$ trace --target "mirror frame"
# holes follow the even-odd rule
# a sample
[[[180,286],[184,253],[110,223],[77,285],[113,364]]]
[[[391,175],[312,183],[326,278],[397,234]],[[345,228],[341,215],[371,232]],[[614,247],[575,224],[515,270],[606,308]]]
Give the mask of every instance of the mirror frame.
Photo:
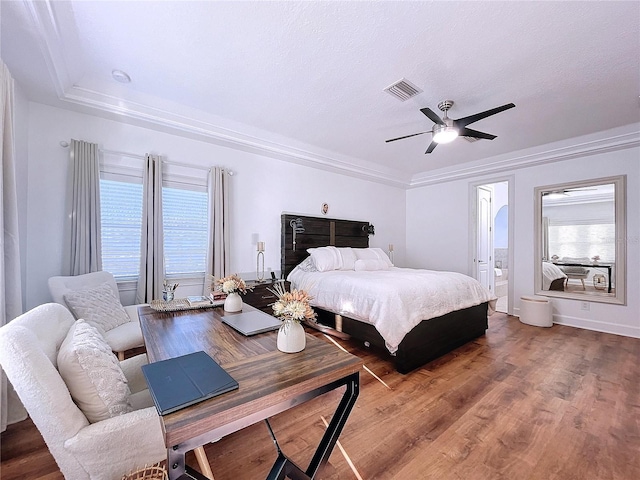
[[[534,237],[535,241],[534,256],[534,270],[535,294],[545,296],[592,302],[626,305],[626,179],[626,175],[563,183],[559,184],[536,187],[534,195]],[[581,188],[606,184],[614,184],[616,252],[615,265],[615,296],[597,295],[588,295],[558,291],[542,290],[542,204],[543,192],[573,188]]]

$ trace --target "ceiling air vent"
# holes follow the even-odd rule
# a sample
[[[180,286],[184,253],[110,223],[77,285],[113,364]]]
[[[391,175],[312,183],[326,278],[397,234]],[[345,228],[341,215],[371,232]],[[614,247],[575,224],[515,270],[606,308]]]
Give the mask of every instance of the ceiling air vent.
[[[400,80],[389,86],[384,89],[388,93],[402,101],[404,101],[412,97],[417,95],[422,92],[419,88],[404,78]]]

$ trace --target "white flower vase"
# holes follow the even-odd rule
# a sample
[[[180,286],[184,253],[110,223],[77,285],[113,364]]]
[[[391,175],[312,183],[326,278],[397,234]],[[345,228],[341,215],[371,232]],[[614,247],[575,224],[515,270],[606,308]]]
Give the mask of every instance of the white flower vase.
[[[231,312],[238,312],[242,310],[243,302],[241,296],[237,293],[234,292],[227,295],[227,296],[224,302],[224,311]]]
[[[286,353],[296,353],[302,351],[306,345],[306,337],[304,327],[299,322],[291,320],[285,320],[279,329],[277,339],[277,349]]]

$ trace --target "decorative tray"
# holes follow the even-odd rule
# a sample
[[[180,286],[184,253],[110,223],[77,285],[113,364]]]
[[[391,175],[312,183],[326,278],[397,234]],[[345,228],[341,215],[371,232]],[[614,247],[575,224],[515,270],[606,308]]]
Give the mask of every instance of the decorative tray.
[[[169,301],[157,300],[153,300],[149,303],[151,308],[157,311],[162,311],[166,312],[175,311],[210,308],[224,305],[224,300],[207,303],[190,304],[186,298],[179,298]]]

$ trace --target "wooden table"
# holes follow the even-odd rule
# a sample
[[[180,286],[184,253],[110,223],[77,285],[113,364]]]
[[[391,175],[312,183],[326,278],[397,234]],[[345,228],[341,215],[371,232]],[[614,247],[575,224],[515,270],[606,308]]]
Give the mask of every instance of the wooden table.
[[[311,479],[327,460],[359,394],[359,374],[362,364],[360,359],[308,334],[305,349],[297,354],[282,353],[276,349],[276,332],[272,332],[246,337],[221,322],[221,316],[235,314],[226,312],[221,307],[179,312],[159,312],[147,307],[140,307],[138,311],[149,363],[203,350],[213,357],[239,384],[239,389],[160,417],[168,454],[167,466],[170,480],[207,479],[184,463],[186,452],[258,422],[339,387],[346,386],[345,392],[308,468],[304,471],[284,455],[278,447],[278,458],[266,479]],[[245,304],[242,311],[255,309]]]

